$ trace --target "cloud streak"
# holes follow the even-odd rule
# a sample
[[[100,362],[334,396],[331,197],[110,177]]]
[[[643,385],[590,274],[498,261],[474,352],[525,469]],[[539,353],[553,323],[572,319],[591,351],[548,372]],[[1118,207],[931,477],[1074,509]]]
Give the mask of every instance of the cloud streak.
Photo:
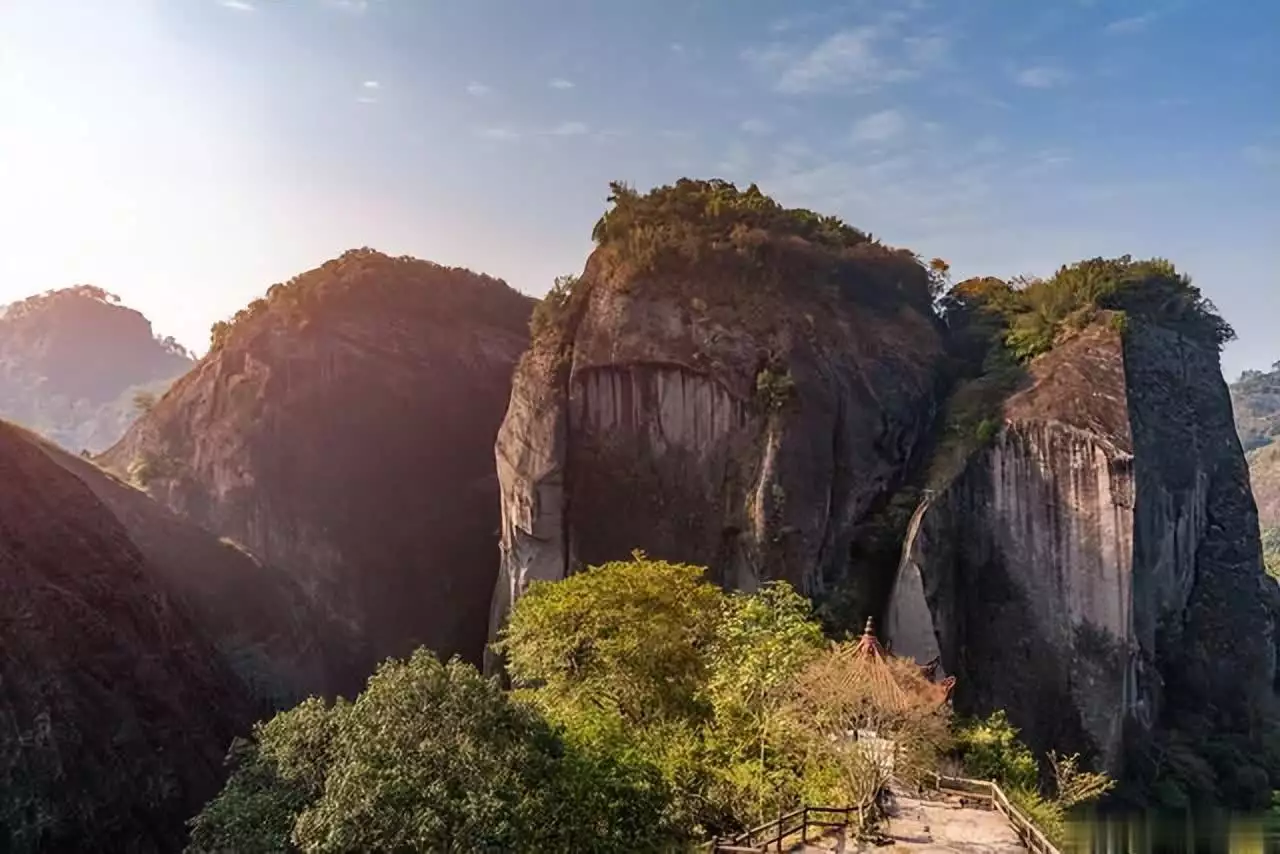
[[[898,137],[906,131],[907,121],[903,113],[896,109],[887,109],[866,116],[856,122],[853,129],[851,138],[854,142],[869,143],[883,143]]]
[[[368,11],[370,4],[370,0],[323,0],[324,5],[337,10],[351,14],[360,15]]]
[[[1042,89],[1049,89],[1065,85],[1071,80],[1071,75],[1065,70],[1056,66],[1046,65],[1027,67],[1014,72],[1014,82],[1025,88]]]
[[[228,9],[240,12],[251,12],[256,11],[256,7],[252,3],[247,0],[218,0],[221,6]]]
[[[554,78],[548,82],[549,88],[559,90],[567,90],[575,88],[575,84],[573,82],[563,78]]]
[[[1152,12],[1141,15],[1128,17],[1113,21],[1102,28],[1105,34],[1114,36],[1135,34],[1146,30],[1157,17],[1156,13]]]
[[[466,92],[470,95],[476,97],[482,97],[491,93],[492,91],[491,87],[476,81],[471,81],[466,87]]]
[[[748,63],[774,78],[773,89],[784,94],[809,94],[844,90],[859,92],[873,91],[888,85],[916,78],[945,61],[949,46],[948,39],[939,35],[897,38],[898,16],[886,16],[877,24],[839,30],[807,51],[777,44],[745,50],[742,55]]]

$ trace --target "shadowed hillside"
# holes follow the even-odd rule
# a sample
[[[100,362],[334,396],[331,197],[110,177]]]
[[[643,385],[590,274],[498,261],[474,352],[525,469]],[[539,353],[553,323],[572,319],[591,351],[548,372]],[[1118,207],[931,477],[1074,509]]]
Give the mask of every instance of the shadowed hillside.
[[[102,458],[103,463],[205,528],[243,544],[268,565],[283,568],[305,589],[313,604],[369,645],[364,662],[350,667],[343,684],[350,690],[362,683],[375,660],[408,652],[418,645],[478,660],[484,640],[487,608],[497,569],[498,503],[492,444],[507,401],[511,371],[525,344],[532,301],[490,277],[363,249],[350,252],[271,290],[229,321],[214,326],[211,352]]]
[[[57,465],[35,438],[0,421],[0,650],[0,850],[17,852],[89,850],[150,852],[176,850],[185,836],[184,822],[220,785],[224,774],[222,759],[232,738],[246,730],[258,708],[172,592],[123,525],[83,481]]]

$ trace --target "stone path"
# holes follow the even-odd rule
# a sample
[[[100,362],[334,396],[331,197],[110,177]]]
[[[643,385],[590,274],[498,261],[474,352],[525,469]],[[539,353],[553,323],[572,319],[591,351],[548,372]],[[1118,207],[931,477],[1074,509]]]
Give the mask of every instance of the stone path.
[[[891,841],[881,845],[863,844],[855,849],[859,854],[875,852],[879,854],[952,854],[1026,854],[1026,850],[1003,815],[993,810],[965,804],[958,798],[948,797],[929,801],[895,792],[888,809],[889,816],[886,833]]]

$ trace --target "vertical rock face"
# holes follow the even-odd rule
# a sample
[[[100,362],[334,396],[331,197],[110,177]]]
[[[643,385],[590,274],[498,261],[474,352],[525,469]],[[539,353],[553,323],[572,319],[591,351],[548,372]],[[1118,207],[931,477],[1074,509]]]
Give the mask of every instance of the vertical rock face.
[[[1004,707],[1034,745],[1089,750],[1114,772],[1121,766],[1127,724],[1150,730],[1173,703],[1204,710],[1212,703],[1230,718],[1269,708],[1275,664],[1275,603],[1264,584],[1256,516],[1216,354],[1165,330],[1141,323],[1125,333],[1098,323],[1031,364],[1031,385],[1008,400],[1002,428],[989,446],[974,454],[958,477],[923,503],[910,528],[889,609],[887,630],[896,651],[926,660],[940,654],[944,668],[958,677],[957,702],[968,712]]]
[[[844,572],[853,525],[898,478],[929,424],[941,337],[926,307],[901,299],[854,296],[851,291],[798,280],[771,287],[755,281],[724,280],[711,264],[664,277],[630,275],[606,265],[602,249],[592,257],[555,334],[535,342],[516,373],[511,401],[495,447],[502,500],[502,567],[491,616],[494,631],[529,581],[560,579],[582,566],[623,558],[636,548],[658,557],[707,565],[726,586],[749,589],[764,580],[784,579],[813,594]],[[924,275],[911,257],[882,248],[883,262]]]
[[[222,760],[233,737],[247,732],[254,711],[246,692],[113,515],[80,480],[54,463],[34,438],[0,422],[0,686],[0,851],[179,851],[185,838],[185,820],[219,789],[223,775]]]
[[[270,291],[229,326],[215,328],[215,349],[103,458],[112,469],[145,481],[150,491],[178,512],[242,545],[268,565],[284,569],[303,586],[312,602],[344,628],[357,654],[340,685],[342,691],[358,690],[375,661],[425,646],[444,656],[481,657],[497,564],[498,503],[491,448],[509,395],[511,370],[525,346],[531,301],[493,278],[359,249]]]

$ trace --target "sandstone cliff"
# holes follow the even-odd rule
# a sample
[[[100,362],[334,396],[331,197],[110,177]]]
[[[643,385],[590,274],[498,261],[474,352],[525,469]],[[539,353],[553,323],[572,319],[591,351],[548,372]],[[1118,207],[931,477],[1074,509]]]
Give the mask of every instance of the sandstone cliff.
[[[944,669],[958,677],[956,700],[962,712],[1004,708],[1037,748],[1083,749],[1120,772],[1132,746],[1159,729],[1183,726],[1188,715],[1209,722],[1206,734],[1236,733],[1254,740],[1273,703],[1277,633],[1277,595],[1262,571],[1257,516],[1216,350],[1167,327],[1106,316],[1030,364],[1030,385],[1007,399],[997,433],[950,480],[925,499],[912,521],[888,612],[888,630],[895,652],[927,660],[940,653]],[[1227,777],[1257,769],[1214,769]]]
[[[118,298],[98,288],[81,285],[28,298],[0,309],[0,416],[37,431],[73,452],[102,450],[117,440],[138,414],[134,395],[160,393],[195,363],[187,352],[170,339],[158,340],[145,316],[120,304]]]
[[[36,438],[0,421],[0,691],[0,851],[174,851],[185,837],[184,823],[221,785],[223,757],[234,735],[246,732],[255,712],[246,692],[168,589],[124,527],[83,482],[54,463]]]
[[[358,249],[273,289],[230,322],[216,325],[212,351],[102,458],[106,465],[140,483],[178,513],[242,545],[267,566],[283,569],[301,584],[311,602],[353,637],[353,660],[343,666],[342,691],[356,691],[377,659],[406,654],[418,645],[479,660],[485,637],[487,606],[496,575],[497,491],[491,448],[508,396],[511,371],[526,342],[530,300],[488,276]]]
[[[581,566],[622,558],[638,547],[657,557],[706,565],[725,586],[748,589],[767,579],[787,579],[806,592],[818,594],[846,571],[853,526],[899,479],[930,421],[942,337],[930,311],[927,273],[910,253],[885,247],[843,224],[802,211],[784,211],[752,188],[742,193],[721,182],[684,181],[642,197],[615,185],[615,206],[597,228],[598,247],[575,283],[549,296],[533,342],[516,375],[495,452],[502,499],[502,570],[493,605],[492,629],[500,627],[512,602],[532,579],[561,579]]]

